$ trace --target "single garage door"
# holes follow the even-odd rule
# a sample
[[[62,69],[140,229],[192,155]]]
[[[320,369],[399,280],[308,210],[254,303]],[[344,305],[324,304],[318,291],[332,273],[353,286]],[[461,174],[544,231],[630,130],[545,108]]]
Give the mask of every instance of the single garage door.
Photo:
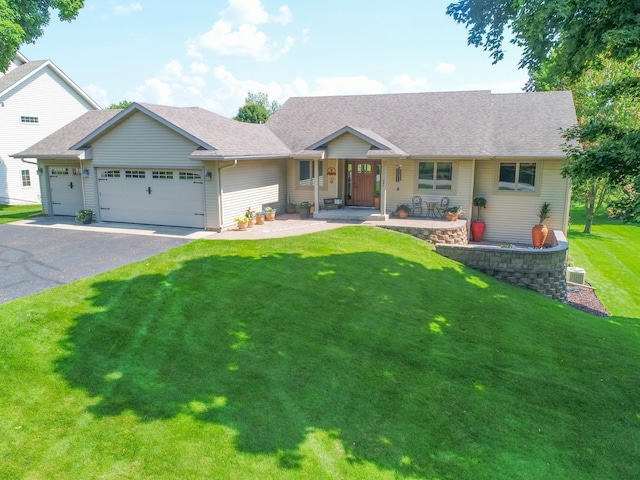
[[[98,185],[101,219],[106,221],[204,228],[204,188],[201,170],[134,169],[110,168],[98,169]]]
[[[52,210],[53,215],[62,215],[74,216],[79,210],[83,209],[82,178],[80,168],[69,166],[49,167],[49,184],[51,196]]]

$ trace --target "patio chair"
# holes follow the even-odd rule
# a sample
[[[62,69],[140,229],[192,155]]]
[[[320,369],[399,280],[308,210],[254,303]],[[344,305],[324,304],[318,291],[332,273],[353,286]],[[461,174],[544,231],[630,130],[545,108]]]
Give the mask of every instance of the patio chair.
[[[417,195],[413,197],[411,206],[412,210],[411,215],[415,217],[419,209],[420,215],[422,215],[422,206],[423,202],[422,201],[422,197],[418,195]]]
[[[448,207],[449,207],[449,198],[447,197],[443,197],[440,202],[440,203],[436,208],[436,212],[438,216],[443,217],[444,217]]]

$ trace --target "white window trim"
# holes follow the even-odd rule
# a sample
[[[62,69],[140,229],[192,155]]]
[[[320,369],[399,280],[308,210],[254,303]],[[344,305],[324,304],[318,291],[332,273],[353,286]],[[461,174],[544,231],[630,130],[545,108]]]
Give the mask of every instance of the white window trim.
[[[506,159],[496,160],[494,168],[495,168],[494,177],[494,193],[501,195],[532,196],[540,196],[540,192],[542,180],[543,166],[543,161],[536,159],[528,159],[523,158],[519,159]],[[500,165],[503,163],[517,163],[516,178],[518,177],[519,173],[520,164],[524,163],[529,164],[536,164],[536,183],[533,191],[519,190],[508,190],[499,188],[500,176]]]
[[[296,179],[295,177],[296,190],[301,190],[305,191],[309,190],[313,190],[315,186],[315,177],[312,177],[309,186],[300,185],[301,162],[306,161],[311,163],[311,166],[314,166],[316,160],[308,159],[298,159],[296,162]],[[318,186],[318,190],[326,191],[328,190],[326,169],[327,169],[327,159],[322,159],[317,162],[323,164],[323,170],[324,184]],[[315,174],[315,167],[314,172]]]
[[[416,159],[415,166],[415,176],[413,183],[414,193],[417,195],[439,197],[457,195],[458,175],[458,161],[453,159],[433,159],[425,158],[423,159]],[[430,162],[435,164],[440,163],[452,163],[452,170],[451,189],[435,189],[419,188],[418,184],[419,180],[419,163],[427,163]]]

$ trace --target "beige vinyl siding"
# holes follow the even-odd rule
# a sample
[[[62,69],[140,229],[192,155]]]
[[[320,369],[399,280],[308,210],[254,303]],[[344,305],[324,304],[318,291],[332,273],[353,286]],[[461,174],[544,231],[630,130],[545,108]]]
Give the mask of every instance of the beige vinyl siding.
[[[205,172],[211,172],[213,178],[209,181],[205,180],[204,184],[205,206],[205,224],[204,226],[206,230],[217,230],[220,228],[219,201],[219,177],[220,173],[218,169],[218,164],[214,162],[204,162],[204,168]]]
[[[473,161],[469,160],[402,159],[397,161],[391,160],[386,162],[387,183],[386,187],[387,195],[386,213],[393,213],[398,205],[405,204],[411,205],[412,200],[415,195],[419,195],[424,202],[435,202],[439,204],[444,196],[449,198],[449,205],[460,205],[465,213],[465,217],[469,217],[470,213],[473,172]],[[449,161],[453,163],[452,190],[426,190],[418,189],[418,165],[419,161]],[[402,165],[402,182],[396,182],[396,165]]]
[[[281,160],[265,160],[263,161],[240,161],[237,166],[221,170],[221,174],[223,217],[223,228],[234,224],[233,218],[244,214],[247,208],[251,207],[254,211],[262,210],[265,206],[270,206],[284,213],[286,199],[285,195],[286,163]]]
[[[89,177],[83,177],[83,190],[85,209],[91,209],[96,213],[98,221],[100,220],[98,200],[97,197],[97,172],[93,167],[92,162],[86,161],[81,163],[81,168],[89,171]]]
[[[536,183],[541,188],[535,193],[531,194],[497,190],[497,176],[500,162],[509,161],[524,161],[520,159],[500,159],[496,160],[478,160],[476,164],[476,179],[474,196],[487,198],[487,207],[480,211],[481,219],[485,221],[487,225],[484,238],[489,241],[499,242],[507,240],[512,243],[531,244],[531,229],[538,221],[537,214],[541,204],[546,201],[551,202],[551,217],[544,222],[549,228],[565,230],[566,206],[566,195],[568,195],[569,181],[561,177],[560,170],[563,160],[537,160],[538,167]]]
[[[344,181],[344,165],[337,159],[333,158],[323,159],[323,173],[325,181],[325,186],[319,188],[319,200],[322,205],[325,198],[335,198],[339,197],[339,187]],[[287,183],[288,201],[297,204],[304,201],[314,202],[314,188],[299,187],[298,183],[299,177],[299,163],[300,159],[291,159],[287,161]],[[336,171],[334,182],[332,184],[326,170],[332,166]]]
[[[331,158],[356,159],[362,159],[367,158],[367,154],[371,146],[369,143],[349,133],[345,133],[332,141],[327,145],[328,148],[326,157]]]
[[[93,167],[108,167],[175,168],[198,169],[202,167],[201,162],[190,160],[189,155],[198,147],[195,143],[146,115],[138,112],[134,114],[117,127],[109,131],[93,143]]]

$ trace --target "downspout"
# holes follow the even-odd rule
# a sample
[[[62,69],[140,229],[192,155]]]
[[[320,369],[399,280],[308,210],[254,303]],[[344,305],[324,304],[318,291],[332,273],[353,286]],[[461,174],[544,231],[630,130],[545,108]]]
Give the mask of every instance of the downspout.
[[[319,171],[318,169],[319,165],[319,161],[316,157],[316,159],[314,159],[314,200],[313,202],[316,207],[317,210],[319,210]],[[325,166],[325,170],[327,168],[326,164]],[[323,174],[325,173],[324,171]]]
[[[223,192],[221,178],[221,172],[223,169],[230,168],[237,166],[239,160],[235,159],[233,164],[229,165],[223,165],[218,167],[218,181],[219,203],[218,201],[219,206],[218,210],[219,220],[219,231],[223,231],[222,230],[224,226],[223,221]]]

